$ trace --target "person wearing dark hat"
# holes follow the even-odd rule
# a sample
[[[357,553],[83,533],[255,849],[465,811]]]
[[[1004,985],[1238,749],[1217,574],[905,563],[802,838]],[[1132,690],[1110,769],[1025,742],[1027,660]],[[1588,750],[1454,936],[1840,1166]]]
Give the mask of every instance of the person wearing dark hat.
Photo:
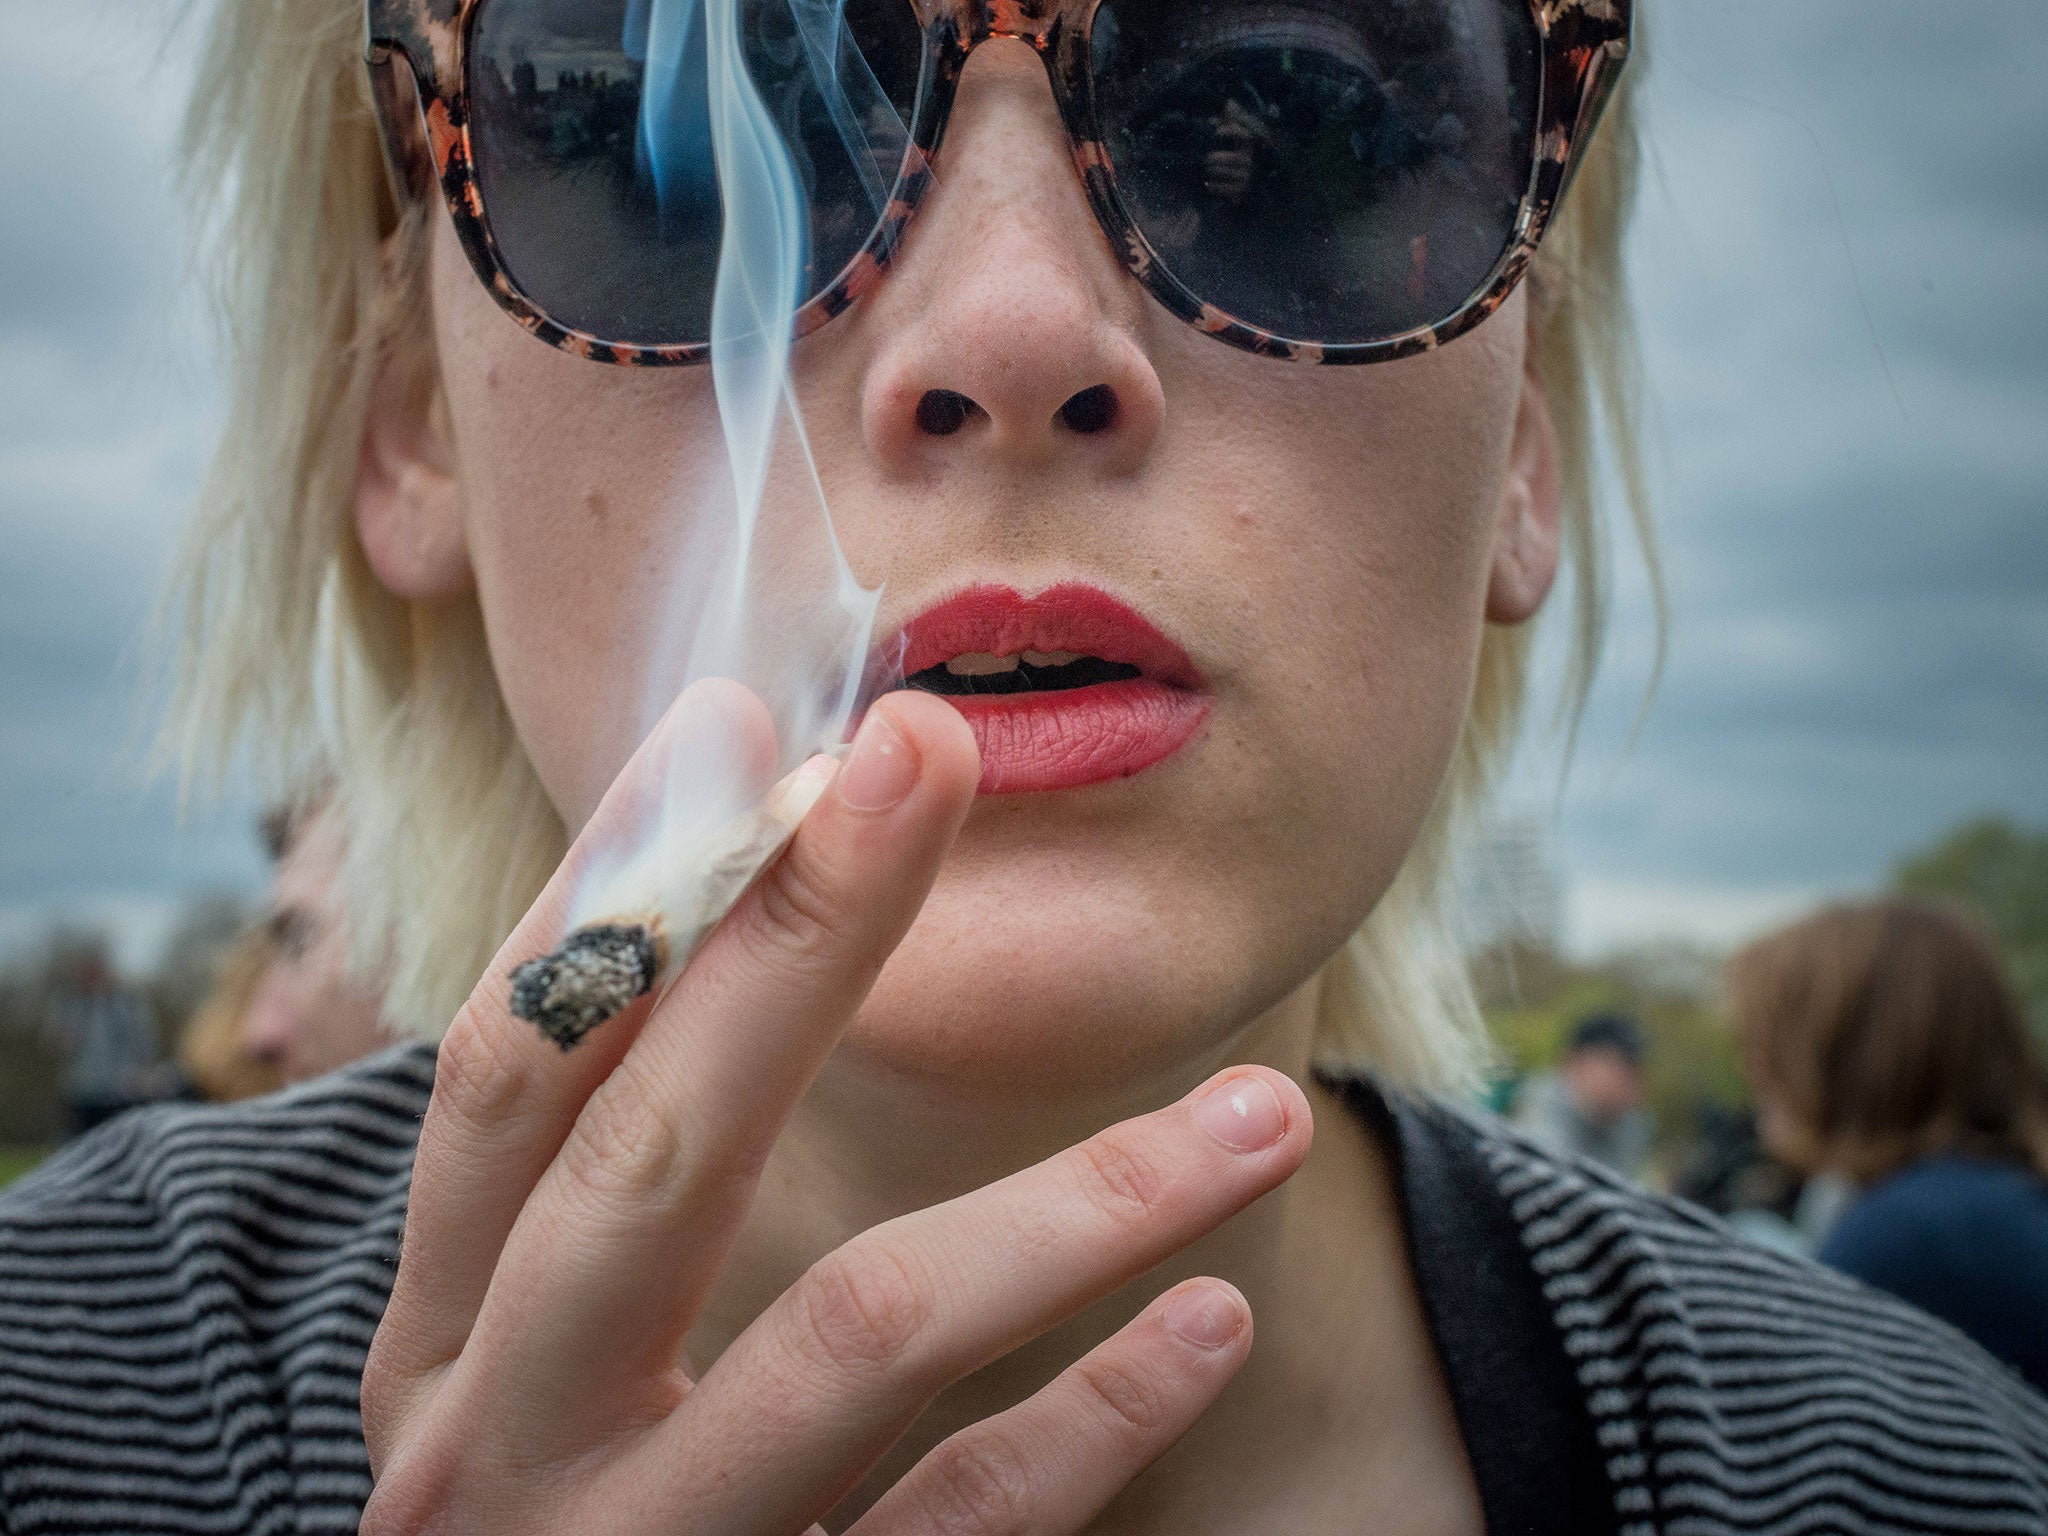
[[[1646,1172],[1654,1131],[1645,1103],[1645,1039],[1638,1024],[1618,1012],[1585,1016],[1574,1025],[1556,1069],[1532,1079],[1520,1095],[1514,1116],[1517,1126],[1556,1151],[1587,1157],[1639,1182]]]

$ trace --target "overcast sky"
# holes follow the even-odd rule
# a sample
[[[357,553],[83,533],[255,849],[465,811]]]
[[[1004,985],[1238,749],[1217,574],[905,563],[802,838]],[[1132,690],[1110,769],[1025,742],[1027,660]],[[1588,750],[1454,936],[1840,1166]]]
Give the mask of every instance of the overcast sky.
[[[1668,932],[1722,943],[1816,895],[1875,884],[1897,858],[1964,816],[1991,810],[2048,823],[2048,30],[2039,0],[1981,0],[1961,25],[1953,8],[1908,0],[1666,0],[1651,6],[1645,123],[1651,166],[1634,251],[1657,432],[1650,449],[1674,610],[1665,677],[1638,734],[1650,636],[1640,574],[1623,561],[1610,653],[1561,799],[1555,740],[1525,754],[1513,801],[1554,822],[1573,945],[1585,952]],[[205,889],[253,889],[261,872],[243,801],[178,817],[168,788],[144,789],[146,619],[165,555],[194,490],[217,407],[182,277],[166,150],[190,64],[137,23],[146,0],[0,0],[6,87],[0,94],[0,854],[0,947],[63,918],[114,922],[130,961],[144,960],[178,901]]]

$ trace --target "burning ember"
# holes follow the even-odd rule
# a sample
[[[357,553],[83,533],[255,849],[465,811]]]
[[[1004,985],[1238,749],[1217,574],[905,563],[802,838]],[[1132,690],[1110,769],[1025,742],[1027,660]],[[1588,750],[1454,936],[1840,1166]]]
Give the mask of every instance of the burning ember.
[[[512,1013],[532,1023],[566,1053],[590,1032],[678,974],[754,879],[778,856],[826,787],[837,763],[820,754],[780,781],[756,808],[731,821],[684,858],[670,860],[665,849],[651,848],[620,874],[607,890],[609,915],[576,927],[553,951],[519,965],[510,973]]]

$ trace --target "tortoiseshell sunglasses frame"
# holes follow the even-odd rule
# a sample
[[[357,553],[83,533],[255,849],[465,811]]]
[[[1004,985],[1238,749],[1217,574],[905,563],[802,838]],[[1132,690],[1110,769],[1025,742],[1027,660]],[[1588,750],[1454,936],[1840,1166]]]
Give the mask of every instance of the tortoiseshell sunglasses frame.
[[[905,161],[890,202],[864,247],[824,290],[804,303],[793,318],[793,335],[807,335],[846,309],[878,283],[932,179],[932,168],[968,52],[991,37],[1019,38],[1039,53],[1047,68],[1075,163],[1098,221],[1126,268],[1173,314],[1223,342],[1259,355],[1310,363],[1362,365],[1430,351],[1474,328],[1504,303],[1524,274],[1588,144],[1629,50],[1633,0],[1528,0],[1542,34],[1541,93],[1531,180],[1507,248],[1483,286],[1454,313],[1434,325],[1366,343],[1329,344],[1280,336],[1246,323],[1203,301],[1172,275],[1124,209],[1096,124],[1087,42],[1099,0],[908,0],[922,25],[924,59]],[[514,284],[498,251],[473,167],[465,60],[471,28],[484,0],[366,0],[370,72],[387,156],[402,193],[426,198],[437,179],[467,257],[495,300],[523,327],[548,344],[591,360],[631,366],[684,366],[708,360],[710,343],[646,345],[608,339],[560,325]]]

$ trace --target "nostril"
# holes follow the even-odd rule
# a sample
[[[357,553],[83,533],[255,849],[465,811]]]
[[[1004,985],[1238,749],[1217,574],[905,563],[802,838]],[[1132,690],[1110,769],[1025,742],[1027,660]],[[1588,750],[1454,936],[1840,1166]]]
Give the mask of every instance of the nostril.
[[[981,408],[970,397],[952,390],[932,389],[925,392],[919,399],[915,413],[916,424],[923,433],[935,436],[946,436],[958,431],[972,414]]]
[[[1082,434],[1092,434],[1106,431],[1115,424],[1120,408],[1115,390],[1109,385],[1096,385],[1078,392],[1064,403],[1058,413],[1059,420],[1072,431]]]

